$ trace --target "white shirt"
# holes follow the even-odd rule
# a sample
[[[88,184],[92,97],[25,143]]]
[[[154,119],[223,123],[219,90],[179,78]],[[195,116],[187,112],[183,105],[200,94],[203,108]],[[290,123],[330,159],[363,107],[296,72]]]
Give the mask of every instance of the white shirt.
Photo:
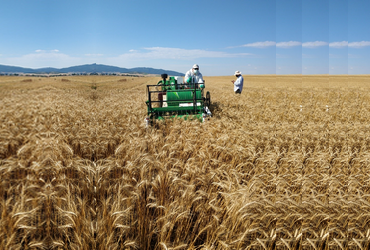
[[[239,88],[240,92],[242,92],[243,86],[243,82],[244,80],[241,74],[234,83],[234,92],[238,90]]]
[[[190,83],[204,83],[202,75],[198,70],[198,72],[195,76],[192,70],[191,68],[190,70],[186,72],[184,80],[184,84],[188,83],[187,82],[187,79],[190,77],[192,77],[192,81],[191,79]]]

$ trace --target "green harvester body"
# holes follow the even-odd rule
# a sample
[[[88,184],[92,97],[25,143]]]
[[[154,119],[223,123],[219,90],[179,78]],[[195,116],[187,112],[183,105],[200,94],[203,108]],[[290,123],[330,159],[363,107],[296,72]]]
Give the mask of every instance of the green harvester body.
[[[205,104],[207,104],[207,101],[203,94],[204,90],[204,84],[178,84],[178,80],[174,77],[170,77],[167,81],[167,74],[162,74],[162,80],[157,83],[157,85],[147,85],[148,100],[146,100],[148,119],[152,121],[157,120],[161,120],[167,117],[171,118],[178,117],[186,120],[191,119],[197,119],[202,121],[204,117]]]

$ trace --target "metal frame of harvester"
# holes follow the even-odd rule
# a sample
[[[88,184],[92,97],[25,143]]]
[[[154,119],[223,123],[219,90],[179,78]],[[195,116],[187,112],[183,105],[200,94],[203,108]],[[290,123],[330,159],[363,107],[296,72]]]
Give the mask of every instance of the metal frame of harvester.
[[[209,94],[208,90],[204,96],[204,83],[182,83],[182,78],[178,77],[171,77],[167,80],[168,74],[161,74],[162,80],[157,83],[157,85],[147,85],[147,90],[148,100],[146,101],[147,109],[146,126],[157,120],[162,120],[168,117],[172,118],[177,117],[186,119],[197,119],[203,122],[207,116],[211,116],[211,113],[209,109],[211,102],[210,92]]]

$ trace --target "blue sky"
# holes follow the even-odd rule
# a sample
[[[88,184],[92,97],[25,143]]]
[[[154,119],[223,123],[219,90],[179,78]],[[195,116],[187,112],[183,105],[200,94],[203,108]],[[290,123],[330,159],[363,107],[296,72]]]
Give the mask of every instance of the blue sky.
[[[370,0],[235,0],[231,1],[217,0],[200,0],[196,1],[170,0],[145,1],[141,0],[77,0],[0,0],[0,64],[34,68],[49,67],[59,68],[92,63],[104,64],[128,68],[139,67],[151,67],[185,72],[195,63],[200,64],[200,70],[205,76],[232,75],[238,69],[244,74],[370,74]]]

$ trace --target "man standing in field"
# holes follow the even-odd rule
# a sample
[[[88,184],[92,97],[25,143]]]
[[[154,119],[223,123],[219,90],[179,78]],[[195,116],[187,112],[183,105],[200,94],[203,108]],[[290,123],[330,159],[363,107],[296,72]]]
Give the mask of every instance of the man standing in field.
[[[202,75],[199,70],[199,67],[196,63],[195,65],[194,63],[193,68],[186,72],[185,77],[185,83],[188,84],[200,83],[204,83]]]
[[[234,85],[234,90],[235,94],[241,94],[243,87],[243,82],[244,80],[242,76],[240,71],[236,71],[234,75],[238,78],[237,79],[236,81],[231,81]]]

